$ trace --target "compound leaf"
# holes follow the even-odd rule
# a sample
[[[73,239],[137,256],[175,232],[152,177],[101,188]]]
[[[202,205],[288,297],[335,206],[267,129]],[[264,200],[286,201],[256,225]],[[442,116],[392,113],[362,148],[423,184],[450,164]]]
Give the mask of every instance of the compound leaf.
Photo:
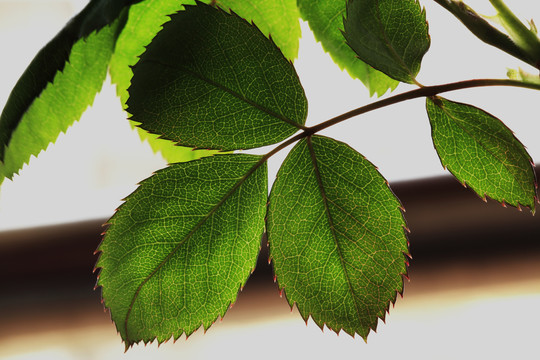
[[[384,318],[390,303],[395,301],[397,293],[402,291],[403,285],[402,275],[407,272],[405,256],[409,251],[404,229],[405,223],[400,209],[401,205],[375,167],[360,154],[345,144],[326,137],[314,136],[299,142],[289,154],[278,173],[270,195],[267,222],[268,239],[275,272],[280,288],[284,289],[290,305],[296,304],[300,313],[306,320],[310,315],[320,327],[324,325],[337,332],[342,329],[353,336],[356,332],[365,339],[371,329],[375,329],[379,318]]]
[[[536,180],[531,158],[524,147],[508,128],[498,119],[492,115],[474,106],[450,101],[441,97],[427,98],[427,112],[431,123],[433,143],[443,166],[449,170],[459,181],[469,186],[482,197],[489,196],[495,200],[516,206],[523,205],[534,211],[536,196]]]
[[[348,43],[360,59],[395,79],[407,83],[415,83],[420,67],[422,58],[429,48],[430,40],[425,14],[417,0],[350,0],[347,5],[347,14],[344,20],[344,35]]]
[[[307,103],[305,95],[293,66],[282,54],[280,50],[254,26],[234,14],[198,2],[198,6],[186,6],[184,10],[171,16],[171,21],[164,25],[133,69],[134,73],[129,91],[128,108],[133,120],[140,123],[140,127],[183,146],[207,149],[226,150],[247,149],[275,143],[288,137],[304,126],[307,113]]]
[[[255,266],[264,225],[267,197],[267,174],[266,163],[260,163],[261,156],[241,154],[223,154],[172,165],[143,181],[138,189],[130,195],[112,218],[99,250],[101,254],[96,267],[101,268],[98,283],[102,290],[105,306],[110,309],[112,318],[127,347],[140,341],[147,343],[156,339],[161,343],[172,337],[177,340],[184,332],[188,336],[201,326],[208,329],[218,316],[222,318]]]
[[[65,132],[74,121],[78,120],[87,107],[92,104],[96,94],[101,88],[106,76],[109,60],[114,48],[116,39],[125,19],[120,18],[112,24],[75,41],[72,37],[77,29],[72,29],[72,24],[80,20],[76,17],[45,48],[41,50],[23,74],[12,91],[0,118],[0,183],[4,177],[11,178],[29,161],[31,155],[36,155],[54,141],[61,132]]]
[[[336,64],[342,69],[346,69],[349,74],[354,78],[360,79],[370,92],[371,96],[376,93],[380,96],[384,94],[388,89],[392,90],[396,88],[398,82],[390,78],[359,59],[345,41],[342,33],[343,29],[343,16],[345,13],[347,0],[322,1],[304,0],[298,0],[298,8],[303,19],[307,21],[317,40],[321,42],[323,49],[328,52]]]

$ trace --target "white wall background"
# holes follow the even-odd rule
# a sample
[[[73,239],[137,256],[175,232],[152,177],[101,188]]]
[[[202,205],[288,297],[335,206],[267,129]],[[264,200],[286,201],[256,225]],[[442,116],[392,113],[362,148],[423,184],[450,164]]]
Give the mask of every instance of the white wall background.
[[[5,180],[0,192],[0,230],[110,216],[123,198],[133,191],[137,183],[165,164],[161,157],[152,153],[148,145],[141,143],[126,121],[112,87],[107,84],[97,98],[94,107],[88,110],[80,121],[59,137],[57,142],[31,161],[13,181]],[[373,112],[327,129],[324,134],[349,143],[374,163],[389,181],[403,180],[444,174],[431,142],[429,126],[422,98]],[[505,78],[506,67],[515,68],[520,66],[532,71],[528,66],[477,40],[452,16],[431,0],[421,2],[426,7],[432,41],[431,49],[425,57],[418,80],[426,86],[474,78]],[[82,0],[0,0],[0,41],[2,52],[0,59],[0,108],[4,104],[13,86],[37,51],[63,26],[65,22],[87,3]],[[362,84],[341,71],[313,38],[304,22],[299,58],[295,64],[309,101],[308,125],[312,125],[372,101]],[[449,99],[474,104],[501,118],[527,147],[533,157],[540,160],[539,92],[530,90],[502,87],[473,89],[445,94]],[[540,1],[513,0],[508,2],[515,12],[540,21]],[[472,0],[467,3],[482,13],[493,14],[488,0]],[[286,152],[282,152],[270,161],[271,182]],[[395,92],[401,92],[413,88],[402,84]]]

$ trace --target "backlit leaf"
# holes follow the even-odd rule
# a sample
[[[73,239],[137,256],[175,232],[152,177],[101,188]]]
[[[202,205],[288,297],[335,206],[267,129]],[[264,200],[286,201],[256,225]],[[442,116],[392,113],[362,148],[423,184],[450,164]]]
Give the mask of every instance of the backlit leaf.
[[[117,92],[124,105],[129,97],[127,90],[130,84],[133,73],[131,66],[135,65],[146,47],[161,29],[163,24],[170,20],[169,15],[181,10],[185,4],[195,4],[193,0],[146,0],[130,8],[128,21],[118,40],[115,51],[111,60],[110,71],[112,80],[117,86]],[[285,55],[290,60],[297,58],[300,33],[298,9],[294,0],[273,1],[259,0],[223,0],[215,3],[228,11],[230,7],[236,14],[249,21],[253,21],[265,35],[272,34],[272,39]],[[137,127],[141,139],[148,141],[154,151],[160,151],[164,158],[171,163],[193,159],[214,153],[210,151],[194,150],[179,146],[168,140],[158,139],[158,135],[149,133],[141,128]]]
[[[123,8],[141,0],[121,0],[117,1],[93,0],[62,29],[34,58],[13,89],[0,116],[0,184],[5,176],[10,178],[19,171],[32,155],[36,155],[56,139],[60,132],[66,131],[67,127],[80,118],[85,109],[92,104],[96,93],[100,90],[106,75],[107,65],[115,45],[116,40],[126,21],[126,13]]]
[[[295,0],[275,0],[271,1],[265,0],[217,0],[216,4],[226,10],[230,9],[241,17],[255,24],[267,37],[271,36],[272,40],[280,49],[286,58],[292,61],[298,57],[299,41],[301,34],[298,8]]]
[[[204,4],[199,3],[171,16],[171,21],[165,24],[134,68],[134,74],[129,90],[128,111],[133,115],[132,119],[140,123],[142,128],[185,146],[197,148],[223,150],[247,149],[276,143],[295,133],[305,122],[307,111],[307,101],[294,68],[272,41],[265,37],[256,27],[237,16]]]
[[[129,96],[127,90],[130,84],[133,73],[131,67],[137,63],[140,55],[144,52],[145,48],[162,28],[162,24],[169,20],[169,15],[183,9],[183,4],[193,4],[195,1],[167,0],[146,0],[130,7],[128,20],[118,39],[115,50],[110,63],[110,70],[111,80],[116,86],[117,93],[124,108]],[[205,151],[195,151],[189,148],[177,146],[172,142],[164,139],[158,139],[158,135],[152,134],[136,126],[140,139],[148,141],[153,150],[160,153],[169,163],[192,160],[212,153]],[[134,126],[134,122],[129,122]]]
[[[79,119],[88,106],[92,104],[95,96],[101,88],[106,76],[109,60],[114,48],[116,38],[122,24],[122,19],[118,19],[115,23],[76,41],[71,48],[64,37],[66,33],[62,32],[38,54],[22,76],[13,90],[3,111],[0,120],[0,183],[4,177],[11,178],[29,161],[31,155],[37,155],[51,143],[75,121]],[[48,78],[51,72],[54,77]],[[61,63],[61,68],[56,67]]]
[[[416,83],[415,79],[420,69],[421,61],[430,46],[430,39],[425,14],[417,0],[350,0],[347,5],[347,13],[344,23],[344,35],[348,43],[360,59],[395,79],[407,83]]]
[[[384,94],[388,89],[393,90],[398,84],[398,82],[390,78],[359,59],[345,41],[342,33],[343,29],[343,17],[345,14],[347,0],[322,1],[304,0],[298,0],[298,5],[302,18],[307,21],[317,40],[321,42],[323,49],[328,52],[336,64],[342,69],[346,69],[351,77],[360,79],[368,89],[372,95],[376,93],[380,96]]]
[[[405,255],[409,251],[404,229],[405,223],[400,209],[401,205],[375,167],[360,154],[345,144],[329,138],[314,136],[298,143],[290,153],[279,171],[270,196],[267,223],[268,240],[275,272],[280,288],[284,289],[290,305],[296,304],[301,314],[306,320],[310,315],[319,326],[325,325],[338,333],[342,329],[353,336],[356,332],[365,339],[371,329],[376,329],[378,318],[384,318],[390,303],[395,302],[396,294],[402,291],[403,284],[402,275],[407,273]]]
[[[99,250],[101,254],[96,267],[101,268],[98,283],[101,287],[105,305],[110,311],[117,328],[128,347],[141,341],[146,343],[157,339],[160,343],[173,337],[177,339],[184,333],[188,336],[200,327],[208,329],[219,316],[223,317],[255,266],[263,231],[267,197],[267,172],[265,163],[256,168],[261,156],[239,154],[227,154],[208,157],[188,162],[174,164],[143,181],[138,189],[130,195],[109,222],[110,224]]]
[[[439,97],[427,99],[427,109],[432,129],[433,142],[443,166],[449,170],[459,181],[469,186],[482,197],[489,196],[495,200],[516,206],[523,205],[534,211],[536,196],[536,180],[531,158],[524,147],[508,128],[501,121],[485,111],[470,105],[450,101]]]

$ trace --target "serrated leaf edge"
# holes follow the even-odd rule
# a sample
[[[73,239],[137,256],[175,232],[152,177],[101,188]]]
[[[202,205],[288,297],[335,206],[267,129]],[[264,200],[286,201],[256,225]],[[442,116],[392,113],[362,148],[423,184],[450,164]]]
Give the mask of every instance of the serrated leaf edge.
[[[342,328],[336,329],[328,327],[326,323],[314,317],[312,313],[303,313],[298,306],[297,301],[291,301],[287,295],[286,286],[281,284],[275,272],[275,263],[270,250],[269,254],[268,263],[271,264],[274,270],[273,281],[278,284],[278,289],[281,298],[284,295],[292,312],[295,307],[300,315],[307,325],[310,317],[318,327],[323,331],[325,326],[330,330],[334,332],[338,335],[342,330],[354,339],[357,334],[366,342],[369,335],[370,331],[377,331],[378,320],[368,326],[368,330],[365,336],[356,332],[351,333]],[[385,323],[386,314],[389,314],[390,309],[390,305],[395,306],[398,294],[403,298],[404,288],[404,279],[410,280],[409,279],[408,269],[410,264],[409,260],[413,258],[410,253],[410,243],[407,235],[411,232],[407,225],[404,214],[405,210],[398,197],[394,195],[394,196],[399,203],[398,209],[401,213],[401,217],[404,223],[402,226],[404,236],[407,242],[407,252],[402,252],[406,271],[397,275],[401,277],[401,284],[395,291],[394,297],[387,302],[383,311],[382,316],[377,315],[375,319],[380,319]],[[387,180],[383,178],[385,183],[390,191],[393,193]],[[267,246],[271,247],[269,236]],[[265,223],[267,223],[268,211],[265,218]],[[276,176],[276,182],[279,175],[279,172]],[[316,177],[319,182],[320,175]],[[310,156],[312,153],[311,148],[310,150]],[[327,209],[326,203],[324,208]],[[367,160],[363,155],[361,156]]]
[[[381,30],[384,37],[384,42],[386,47],[392,54],[394,59],[399,63],[401,68],[405,70],[408,74],[410,79],[407,83],[416,84],[417,86],[424,87],[416,79],[417,74],[414,74],[407,64],[403,61],[402,57],[398,54],[393,45],[390,41],[388,37],[386,31]],[[422,7],[418,0],[414,0],[415,4],[422,9],[420,13],[426,26],[428,26],[425,7]],[[347,10],[343,16],[344,23],[347,20],[346,15],[348,12],[349,5],[353,0],[347,0],[346,10]],[[342,30],[346,43],[353,51],[356,55],[356,51],[350,46],[346,36],[345,30]],[[377,70],[382,72],[389,77],[402,83],[402,80],[397,79],[383,71]],[[428,41],[429,39],[428,50],[431,41],[430,36],[428,31]],[[377,5],[377,14],[380,10]],[[359,56],[356,57],[361,60]]]
[[[165,263],[180,247],[187,239],[193,235],[196,231],[241,185],[261,166],[267,161],[262,157],[224,196],[222,200],[211,209],[209,213],[200,220],[195,226],[164,259],[143,281],[138,287],[130,305],[124,324],[126,339],[122,339],[125,345],[125,352],[134,345],[143,342],[145,346],[155,341],[157,336],[147,340],[130,341],[127,324],[131,310],[140,290],[146,283]],[[115,215],[127,202],[129,195],[121,201],[125,201],[115,210],[115,214],[101,226],[108,227],[102,234],[103,237],[98,248],[94,251],[94,255],[99,255],[93,269],[93,273],[97,273],[96,283],[94,287],[94,291],[104,287],[99,282],[100,275],[102,267],[98,266],[102,253],[101,246],[105,240],[106,234],[109,227],[114,224]],[[230,301],[222,314],[217,314],[208,327],[204,327],[203,321],[197,329],[190,332],[183,331],[176,336],[172,333],[169,338],[158,342],[158,346],[173,339],[175,343],[182,335],[186,334],[186,339],[203,326],[205,333],[219,318],[223,319],[228,309],[235,303]],[[252,267],[245,278],[240,284],[238,288],[237,295],[242,291],[250,276],[255,269],[257,262],[258,255]],[[111,309],[106,305],[106,301],[101,291],[101,302],[104,306],[104,310],[109,312],[110,318],[113,323]],[[136,184],[140,187],[148,178]],[[118,326],[115,322],[117,334],[120,334]],[[152,176],[161,171],[157,170],[150,175]],[[196,159],[190,161],[201,161],[204,159]],[[261,247],[259,244],[259,255]],[[227,156],[225,154],[220,156]]]
[[[293,61],[285,56],[278,45],[274,41],[270,33],[266,36],[253,21],[249,21],[237,13],[229,7],[225,8],[216,3],[216,7],[212,4],[207,4],[199,0],[195,0],[195,4],[184,4],[183,8],[172,14],[167,15],[169,20],[161,25],[161,29],[156,35],[158,35],[172,19],[173,16],[200,6],[205,6],[213,8],[220,12],[230,16],[235,16],[254,28],[264,37],[268,39],[290,65],[297,76],[296,69],[294,68]],[[300,124],[272,110],[260,105],[228,88],[214,81],[186,69],[182,67],[182,70],[187,72],[191,75],[216,87],[230,94],[238,99],[263,112],[292,126],[299,130],[307,130],[305,124],[307,117],[304,118]],[[165,140],[173,142],[177,146],[182,146],[191,148],[194,150],[216,150],[222,152],[232,151],[241,149],[216,148],[218,147],[207,148],[197,147],[195,144],[181,143],[182,139],[172,139],[168,136],[164,134],[159,134],[153,131],[148,130],[142,127],[142,122],[138,121],[134,115],[130,112],[128,104],[129,96],[125,105],[125,111],[129,114],[128,119],[132,125],[144,131],[149,134],[157,135],[159,140]],[[129,65],[135,75],[135,69],[146,52],[147,48],[152,42],[144,46],[145,50],[138,56],[139,60],[133,65]],[[163,63],[162,66],[169,66]]]
[[[372,97],[375,93],[379,98],[389,91],[391,92],[396,89],[400,82],[396,81],[389,87],[385,91],[380,93],[374,90],[369,87],[369,80],[372,75],[368,72],[366,72],[366,80],[360,78],[352,73],[352,70],[348,69],[343,63],[337,59],[329,48],[322,39],[319,38],[312,29],[311,26],[310,21],[302,17],[303,20],[307,22],[317,43],[319,43],[324,53],[330,56],[332,60],[338,67],[342,71],[346,71],[349,76],[354,79],[360,80],[368,90]],[[351,50],[355,55],[354,59],[364,64],[375,71],[380,71],[374,68],[370,65],[361,60],[352,49]],[[343,43],[350,48],[344,36],[343,39]],[[342,14],[342,18],[344,18],[346,10],[341,11]],[[343,36],[344,30],[339,29]],[[389,75],[382,73],[387,76]],[[396,80],[391,78],[389,79]]]
[[[513,203],[504,198],[498,200],[485,193],[483,194],[478,193],[468,182],[457,177],[452,168],[444,164],[438,150],[436,149],[437,156],[438,156],[442,166],[446,171],[447,169],[459,183],[466,188],[470,188],[479,198],[486,202],[488,198],[498,203],[503,207],[507,208],[506,204],[521,211],[522,211],[522,207],[529,209],[534,216],[535,212],[535,203],[540,203],[540,201],[537,190],[538,188],[538,180],[536,176],[535,164],[529,154],[526,151],[527,158],[531,166],[530,169],[533,175],[533,184],[535,189],[535,193],[532,200],[533,207],[522,204],[518,201]],[[473,105],[453,101],[437,96],[426,98],[431,101],[438,107],[442,109],[446,114],[447,112],[437,102],[437,100],[441,99],[458,104],[474,108],[499,121],[513,135],[515,140],[525,149],[527,149],[516,136],[514,132],[503,123],[499,118],[480,108]],[[454,118],[454,117],[447,113],[449,117]],[[503,163],[502,165],[506,168],[508,167]],[[485,147],[481,144],[478,144],[483,148]],[[487,152],[492,153],[486,149],[485,149]],[[461,128],[466,132],[466,129]],[[498,159],[494,155],[494,158]],[[514,179],[516,178],[512,175]]]
[[[0,186],[5,178],[12,180],[16,176],[20,175],[20,171],[26,166],[28,166],[33,156],[36,158],[42,153],[48,150],[49,147],[55,143],[60,135],[66,135],[69,129],[79,122],[83,114],[91,107],[92,107],[98,94],[102,91],[104,84],[103,82],[101,86],[87,106],[81,112],[81,116],[72,120],[65,130],[60,130],[54,139],[50,141],[46,146],[38,151],[32,151],[27,155],[18,169],[8,174],[4,173],[3,169],[5,166],[5,156],[10,148],[11,140],[16,133],[20,123],[36,101],[40,99],[50,86],[54,86],[55,79],[60,75],[64,73],[67,65],[71,65],[70,59],[73,46],[79,41],[86,42],[89,36],[96,35],[105,28],[111,28],[115,23],[113,22],[93,31],[74,42],[70,50],[70,55],[64,63],[63,67],[55,72],[52,80],[48,80],[45,86],[29,105],[21,116],[20,120],[15,129],[13,130],[12,135],[4,147],[4,159],[0,161]],[[114,48],[118,34],[114,41],[113,48]]]

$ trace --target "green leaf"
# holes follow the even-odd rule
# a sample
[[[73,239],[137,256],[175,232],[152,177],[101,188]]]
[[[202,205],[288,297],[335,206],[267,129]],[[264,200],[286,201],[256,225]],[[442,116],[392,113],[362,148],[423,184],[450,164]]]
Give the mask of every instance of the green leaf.
[[[171,19],[169,15],[184,9],[184,4],[194,4],[192,0],[146,0],[141,3],[130,7],[128,20],[117,42],[115,50],[111,60],[110,71],[113,83],[117,84],[117,92],[124,105],[129,97],[127,90],[133,75],[131,66],[135,65],[147,46],[161,29],[163,24]],[[231,8],[235,13],[244,18],[257,24],[260,30],[266,35],[272,34],[272,39],[285,55],[292,60],[296,58],[298,54],[300,31],[298,19],[298,10],[294,0],[285,0],[278,2],[260,0],[242,1],[229,0],[216,2],[222,7]]]
[[[118,40],[110,65],[111,81],[117,85],[117,93],[124,105],[128,101],[128,90],[133,74],[131,67],[135,65],[147,46],[161,29],[162,24],[170,20],[169,15],[184,9],[184,4],[193,4],[195,1],[163,0],[146,0],[141,3],[131,7],[129,11],[129,18]],[[241,1],[233,0],[216,2],[223,8],[230,8],[241,17],[254,22],[265,35],[271,34],[273,40],[287,58],[292,60],[297,57],[299,44],[300,30],[298,19],[298,10],[294,0],[284,0],[279,2],[260,0]],[[189,160],[215,153],[211,151],[193,150],[189,148],[177,146],[171,141],[163,139],[136,126],[141,139],[148,141],[154,151],[160,151],[164,158],[172,163]]]
[[[31,155],[37,155],[51,143],[75,121],[79,119],[88,106],[92,104],[96,94],[101,88],[106,75],[110,57],[114,49],[115,41],[123,23],[121,18],[111,25],[78,40],[71,47],[67,38],[73,35],[65,29],[71,29],[70,24],[37,55],[15,86],[0,117],[0,183],[4,177],[11,178],[29,161]],[[49,79],[51,72],[55,77]]]
[[[408,252],[408,244],[404,231],[405,223],[400,209],[401,205],[375,167],[360,154],[345,144],[325,137],[314,136],[299,142],[290,153],[279,171],[270,196],[267,223],[267,229],[271,255],[280,288],[284,289],[290,305],[296,304],[301,315],[306,321],[310,315],[320,327],[324,325],[337,332],[343,330],[353,336],[356,332],[365,339],[371,329],[376,329],[378,318],[384,318],[390,303],[395,301],[397,292],[401,292],[403,288],[402,275],[407,272],[405,256]]]
[[[350,0],[347,5],[347,14],[344,20],[344,35],[349,45],[362,60],[391,77],[397,80],[408,83],[416,83],[416,76],[419,72],[422,58],[429,48],[430,40],[425,12],[421,7],[417,0]]]
[[[384,94],[388,89],[392,90],[396,88],[398,82],[390,78],[359,59],[345,41],[342,33],[343,29],[343,16],[346,10],[346,0],[323,1],[303,0],[297,1],[302,18],[307,21],[317,40],[321,42],[323,49],[328,52],[336,64],[342,69],[346,69],[352,78],[360,79],[370,92],[371,96],[376,93],[380,96]]]
[[[207,149],[226,150],[246,149],[276,143],[290,136],[303,127],[307,114],[307,101],[297,75],[291,63],[285,59],[279,49],[254,26],[237,16],[198,2],[198,6],[186,6],[185,10],[171,16],[171,21],[163,25],[163,29],[154,39],[133,69],[134,73],[129,91],[128,110],[132,115],[132,120],[140,123],[142,128],[184,146]]]
[[[200,327],[209,328],[218,316],[222,318],[255,266],[263,231],[267,197],[267,168],[260,156],[240,154],[228,154],[208,157],[188,162],[174,164],[142,182],[140,186],[126,201],[109,221],[110,225],[98,250],[102,253],[96,267],[101,268],[98,284],[102,289],[105,306],[110,309],[112,318],[127,347],[140,341],[146,343],[156,339],[161,343],[172,337],[177,340],[184,332],[188,336]]]
[[[274,42],[280,49],[286,58],[292,61],[297,58],[301,33],[298,8],[295,0],[281,0],[277,1],[259,0],[217,0],[216,4],[226,10],[230,9],[241,17],[255,24],[265,36],[271,37]]]
[[[488,196],[498,201],[516,206],[523,205],[529,207],[533,212],[536,200],[536,180],[531,158],[524,147],[508,128],[497,118],[480,109],[470,105],[454,102],[439,97],[427,98],[427,112],[431,123],[433,142],[443,166],[449,170],[459,181],[469,186],[482,197]]]
[[[105,26],[113,23],[117,19],[122,16],[122,12],[125,8],[144,0],[118,0],[114,1],[102,0],[91,0],[87,6],[71,21],[65,27],[73,30],[78,29],[78,38],[89,36],[93,32],[99,30]]]
[[[66,130],[69,125],[79,118],[87,107],[92,104],[95,95],[100,89],[106,74],[106,68],[117,38],[126,20],[126,13],[121,10],[128,6],[141,0],[123,0],[117,1],[93,0],[76,16],[37,54],[14,87],[0,116],[0,184],[5,176],[10,178],[19,171],[32,155],[36,155],[56,139],[59,133]],[[99,31],[110,24],[110,28]]]
[[[110,73],[112,82],[116,85],[117,92],[124,108],[129,96],[127,90],[130,84],[133,73],[131,68],[137,61],[147,46],[161,29],[163,24],[169,20],[168,15],[183,9],[183,4],[192,4],[194,1],[164,0],[146,0],[130,7],[128,20],[117,41],[116,47],[110,63]],[[196,151],[189,148],[177,146],[169,140],[158,139],[158,135],[151,134],[140,128],[136,127],[141,139],[148,141],[154,151],[160,151],[163,157],[170,163],[191,160],[214,153],[202,150]],[[129,122],[134,126],[134,122]]]

